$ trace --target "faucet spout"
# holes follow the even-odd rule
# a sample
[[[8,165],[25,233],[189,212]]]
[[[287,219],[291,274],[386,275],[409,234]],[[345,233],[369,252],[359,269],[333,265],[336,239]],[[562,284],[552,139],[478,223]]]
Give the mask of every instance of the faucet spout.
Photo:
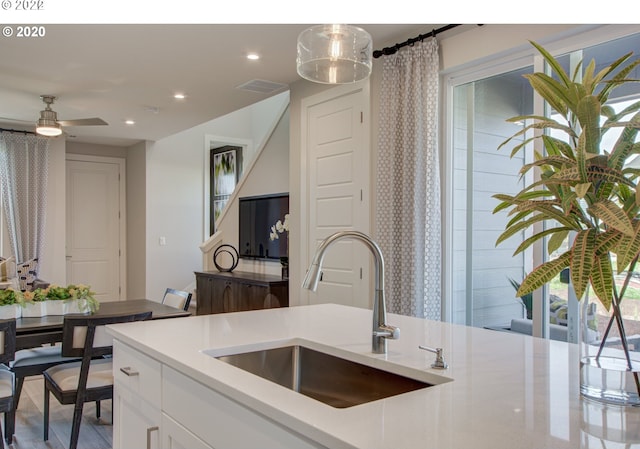
[[[386,307],[384,289],[384,259],[381,251],[378,245],[367,235],[358,231],[339,231],[326,238],[320,245],[317,250],[303,282],[303,287],[312,291],[316,291],[320,277],[324,256],[328,248],[335,242],[344,239],[351,239],[359,241],[369,248],[374,258],[375,264],[373,315],[372,342],[372,352],[380,354],[386,353],[386,339],[399,339],[399,329],[395,327],[386,324]]]

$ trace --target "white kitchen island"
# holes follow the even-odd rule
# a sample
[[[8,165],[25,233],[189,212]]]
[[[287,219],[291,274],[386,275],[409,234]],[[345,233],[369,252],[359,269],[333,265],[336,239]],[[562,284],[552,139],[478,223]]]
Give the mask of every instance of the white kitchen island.
[[[401,329],[400,339],[388,341],[387,355],[371,354],[372,311],[362,309],[326,304],[111,325],[108,330],[114,337],[114,449],[135,447],[242,448],[308,447],[359,448],[515,449],[520,448],[640,448],[640,410],[606,406],[583,400],[579,394],[578,346],[526,336],[388,314],[388,323]],[[301,343],[324,348],[357,361],[407,374],[418,370],[442,384],[351,407],[334,408],[216,359],[204,351],[223,354],[291,344]],[[417,346],[442,347],[449,366],[445,371],[430,368],[435,356]]]

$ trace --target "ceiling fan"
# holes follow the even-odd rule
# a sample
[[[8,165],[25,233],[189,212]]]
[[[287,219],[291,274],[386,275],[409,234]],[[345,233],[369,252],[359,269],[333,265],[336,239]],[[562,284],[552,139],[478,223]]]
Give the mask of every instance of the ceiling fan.
[[[108,125],[108,123],[99,118],[92,118],[69,120],[57,120],[57,114],[51,107],[57,97],[50,95],[41,95],[42,100],[46,106],[44,110],[40,111],[40,117],[36,124],[36,133],[47,136],[59,136],[62,132],[61,126],[91,126]]]

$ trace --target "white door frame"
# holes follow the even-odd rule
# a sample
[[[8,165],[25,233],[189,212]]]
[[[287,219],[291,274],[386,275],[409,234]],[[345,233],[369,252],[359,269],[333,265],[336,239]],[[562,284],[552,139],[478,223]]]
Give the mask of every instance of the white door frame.
[[[310,188],[307,174],[309,161],[308,154],[309,149],[308,138],[309,127],[308,118],[308,110],[315,105],[357,92],[362,90],[363,96],[363,148],[370,148],[370,131],[371,127],[370,112],[370,85],[368,80],[359,83],[340,85],[302,99],[301,101],[300,118],[300,171],[302,177],[300,184],[300,242],[304,242],[299,245],[299,259],[302,265],[303,276],[313,255],[309,253],[307,242],[309,235],[309,213],[308,196]],[[310,291],[299,286],[299,292],[300,304],[310,304]],[[371,187],[371,175],[369,175],[369,198],[372,198]],[[369,217],[369,229],[360,231],[370,234],[371,224],[371,217]]]
[[[123,158],[66,153],[65,161],[74,161],[104,163],[109,163],[118,165],[119,169],[119,208],[120,212],[119,227],[119,242],[120,248],[119,267],[120,285],[119,300],[126,299],[127,285],[127,269],[126,224],[127,220],[126,215],[126,160]]]

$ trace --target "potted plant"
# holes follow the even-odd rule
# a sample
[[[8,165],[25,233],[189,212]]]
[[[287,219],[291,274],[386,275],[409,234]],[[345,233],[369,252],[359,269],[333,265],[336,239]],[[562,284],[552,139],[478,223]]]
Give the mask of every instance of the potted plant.
[[[46,305],[46,315],[64,315],[64,302],[60,300],[61,299],[51,295],[51,286],[49,286],[45,288],[38,288],[34,290],[34,294],[36,298],[43,298],[41,299]]]
[[[24,300],[22,292],[15,290],[12,288],[0,289],[0,319],[20,318],[22,314],[22,303]]]
[[[581,394],[597,399],[604,399],[604,388],[615,389],[612,402],[624,404],[640,404],[639,360],[636,354],[629,351],[620,307],[640,253],[640,187],[638,183],[639,170],[628,166],[629,159],[640,153],[640,144],[636,142],[640,121],[640,102],[635,102],[618,113],[608,103],[611,92],[623,84],[636,81],[629,76],[640,61],[632,61],[630,52],[596,73],[595,62],[591,61],[584,69],[581,80],[566,73],[558,61],[537,43],[532,42],[554,74],[536,73],[525,75],[533,88],[555,111],[559,119],[530,115],[511,118],[511,122],[525,121],[524,128],[501,144],[500,149],[517,137],[526,137],[513,147],[511,155],[515,155],[533,140],[541,140],[545,151],[535,151],[535,161],[522,167],[521,175],[537,168],[540,177],[515,195],[494,195],[500,202],[493,213],[508,210],[511,217],[496,244],[532,227],[534,233],[521,243],[513,255],[518,254],[544,238],[548,238],[547,250],[550,256],[572,235],[574,240],[561,255],[540,265],[527,275],[518,289],[517,296],[521,297],[543,286],[566,268],[570,268],[570,278],[578,298],[583,298],[590,287],[604,308],[610,313],[608,326],[598,342],[581,342]],[[589,385],[592,380],[605,378],[611,368],[620,380],[619,385]],[[611,148],[602,147],[602,137],[614,129],[622,131]],[[612,349],[611,328],[617,329],[620,349]],[[615,283],[615,274],[626,274],[621,287]],[[565,134],[562,139],[546,134],[552,130]],[[557,225],[544,230],[541,226],[543,221]],[[525,136],[532,131],[536,133],[533,138]]]
[[[40,317],[48,315],[47,308],[46,294],[40,289],[34,289],[36,290],[23,292],[22,315],[24,317]]]
[[[70,299],[67,302],[70,306],[66,313],[93,313],[99,309],[99,302],[94,298],[95,292],[92,291],[90,286],[82,284],[69,284],[66,289]]]
[[[62,302],[63,306],[62,314],[79,313],[94,313],[99,307],[99,303],[94,296],[95,294],[89,286],[80,284],[77,285],[71,284],[65,287],[53,285],[48,288],[47,296],[49,300]]]

